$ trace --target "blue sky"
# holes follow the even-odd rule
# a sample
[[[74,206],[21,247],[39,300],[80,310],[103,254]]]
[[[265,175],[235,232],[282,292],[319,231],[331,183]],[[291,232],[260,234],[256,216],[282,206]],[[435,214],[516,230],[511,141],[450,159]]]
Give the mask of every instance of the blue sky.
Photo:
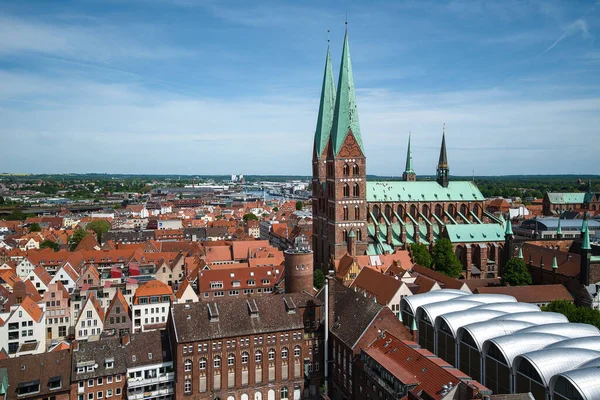
[[[600,0],[404,1],[308,1],[115,0],[47,1],[0,1],[0,172],[66,173],[77,172],[193,174],[310,174],[312,147],[327,41],[327,30],[331,29],[331,49],[336,79],[347,11],[349,23],[350,44],[361,126],[370,174],[401,175],[404,165],[408,132],[412,130],[413,160],[417,174],[434,174],[442,129],[445,122],[451,174],[476,175],[517,174],[598,173],[598,146],[600,135],[600,24]]]

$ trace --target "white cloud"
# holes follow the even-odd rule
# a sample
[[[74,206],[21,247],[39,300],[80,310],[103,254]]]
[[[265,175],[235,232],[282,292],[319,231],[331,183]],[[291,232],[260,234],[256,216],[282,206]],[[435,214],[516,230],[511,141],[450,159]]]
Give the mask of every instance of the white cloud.
[[[570,24],[564,31],[562,35],[557,38],[542,54],[546,53],[554,48],[562,41],[570,37],[575,35],[580,34],[582,39],[587,40],[592,39],[593,41],[593,36],[589,32],[588,26],[585,20],[581,19],[577,19]]]

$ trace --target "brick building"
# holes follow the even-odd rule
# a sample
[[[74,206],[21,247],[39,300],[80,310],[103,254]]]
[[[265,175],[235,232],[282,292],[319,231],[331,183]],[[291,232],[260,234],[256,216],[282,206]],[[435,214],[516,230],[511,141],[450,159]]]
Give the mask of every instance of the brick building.
[[[125,354],[119,338],[110,338],[99,341],[81,342],[74,342],[72,349],[72,369],[71,374],[72,386],[72,398],[79,400],[94,400],[99,399],[122,398],[125,391],[127,367],[125,361]]]
[[[334,261],[349,253],[374,255],[388,253],[398,248],[405,249],[412,243],[420,243],[431,246],[436,239],[453,235],[445,232],[448,226],[460,225],[463,241],[458,237],[452,237],[455,249],[464,243],[463,250],[472,246],[469,233],[474,233],[482,243],[473,250],[479,257],[461,257],[465,270],[469,271],[473,262],[478,270],[485,269],[489,258],[486,252],[490,242],[501,246],[503,237],[485,236],[490,230],[502,232],[502,221],[484,210],[484,197],[472,181],[449,181],[449,168],[446,150],[445,132],[442,138],[436,181],[418,181],[412,166],[412,156],[409,143],[406,166],[402,181],[367,181],[366,155],[361,136],[347,34],[344,43],[338,85],[335,90],[330,57],[328,49],[317,121],[312,160],[313,170],[312,186],[313,242],[312,248],[315,252],[315,267],[326,271],[333,267]]]
[[[0,358],[0,371],[5,370],[7,374],[7,384],[5,398],[9,400],[44,400],[48,399],[61,400],[71,400],[71,352],[67,350],[56,351],[5,359]]]
[[[322,382],[322,344],[320,331],[321,302],[313,297],[303,293],[232,299],[209,302],[178,304],[174,306],[169,326],[174,348],[174,368],[177,375],[176,398],[213,399],[293,399],[316,394]]]

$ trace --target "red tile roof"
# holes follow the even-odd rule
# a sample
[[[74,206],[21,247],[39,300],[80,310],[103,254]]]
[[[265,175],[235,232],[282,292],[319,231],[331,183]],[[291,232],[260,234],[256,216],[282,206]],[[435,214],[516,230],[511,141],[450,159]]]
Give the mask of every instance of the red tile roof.
[[[476,289],[474,293],[485,294],[504,294],[513,296],[520,302],[539,304],[540,303],[548,303],[557,300],[567,300],[572,302],[574,300],[572,296],[562,284],[551,284],[547,285],[513,286],[481,287]]]
[[[402,285],[402,281],[393,277],[369,268],[363,268],[350,286],[352,288],[357,288],[361,292],[366,292],[370,298],[374,297],[379,304],[387,306],[398,291]]]
[[[152,280],[139,286],[136,290],[134,298],[134,304],[138,304],[139,299],[140,297],[161,296],[170,296],[172,302],[174,300],[174,296],[171,287],[167,285],[167,284],[157,280]]]

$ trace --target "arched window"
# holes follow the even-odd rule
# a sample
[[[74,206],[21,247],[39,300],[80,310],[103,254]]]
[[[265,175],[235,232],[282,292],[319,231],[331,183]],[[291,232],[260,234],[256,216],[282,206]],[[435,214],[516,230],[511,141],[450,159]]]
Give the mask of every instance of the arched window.
[[[392,217],[392,208],[388,203],[385,207],[385,215],[389,222],[390,221],[391,223]]]
[[[435,209],[435,215],[439,217],[439,218],[443,218],[443,208],[440,204],[436,204]]]
[[[248,362],[249,356],[248,352],[243,352],[241,358],[242,364],[247,364]]]
[[[376,220],[372,222],[378,223],[379,221],[380,209],[378,205],[375,205],[373,208],[372,212],[373,216],[375,219]]]
[[[186,379],[184,383],[184,392],[187,393],[191,393],[191,389],[192,385],[191,386],[191,381],[190,379]]]
[[[346,242],[348,241],[348,232],[345,228],[343,231],[343,241]]]
[[[262,351],[258,350],[255,353],[255,362],[260,363],[262,360]]]
[[[221,357],[219,356],[215,356],[214,361],[214,368],[220,368],[221,364]]]
[[[343,196],[345,197],[349,197],[349,191],[350,189],[348,184],[344,184],[343,189]]]
[[[233,366],[235,362],[235,356],[233,354],[229,354],[228,357],[228,366]]]
[[[268,351],[268,360],[271,361],[275,359],[275,350],[272,348],[271,347]]]
[[[344,164],[343,169],[343,174],[344,176],[348,176],[349,174],[349,166],[346,164]]]
[[[355,183],[353,187],[353,196],[355,197],[359,197],[360,195],[360,188],[358,183]]]
[[[343,218],[344,220],[348,220],[348,207],[346,206],[344,206],[343,211]]]
[[[362,241],[362,231],[359,229],[357,229],[356,232],[357,237],[357,241]]]
[[[359,220],[360,218],[360,208],[357,206],[355,206],[354,213],[354,218],[355,220]]]
[[[190,359],[186,359],[184,362],[184,371],[186,372],[190,372],[192,369],[192,361]]]
[[[448,207],[448,214],[449,212],[450,216],[455,217],[456,211],[456,209],[454,205],[452,204],[451,203]]]
[[[206,368],[207,363],[207,359],[203,357],[203,358],[200,359],[199,364],[199,369],[201,370],[205,370]]]
[[[462,215],[466,218],[468,218],[469,210],[468,211],[468,206],[464,204],[462,204],[460,208],[461,212]]]
[[[417,208],[414,204],[410,206],[410,214],[413,218],[417,219]]]
[[[398,205],[397,208],[397,212],[398,216],[402,222],[403,220],[404,222],[405,214],[404,207],[402,205]]]
[[[289,392],[287,387],[282,387],[280,391],[281,399],[282,400],[287,400],[289,397]]]
[[[299,357],[301,354],[301,347],[298,345],[297,344],[294,348],[294,355],[295,357]]]
[[[423,205],[422,210],[422,214],[423,214],[425,218],[429,219],[430,215],[429,216],[430,212],[429,206],[425,205]]]
[[[359,169],[358,165],[354,164],[353,167],[353,175],[358,175],[359,173]]]
[[[281,355],[282,359],[287,359],[288,355],[288,350],[285,346],[282,350],[282,351]]]

